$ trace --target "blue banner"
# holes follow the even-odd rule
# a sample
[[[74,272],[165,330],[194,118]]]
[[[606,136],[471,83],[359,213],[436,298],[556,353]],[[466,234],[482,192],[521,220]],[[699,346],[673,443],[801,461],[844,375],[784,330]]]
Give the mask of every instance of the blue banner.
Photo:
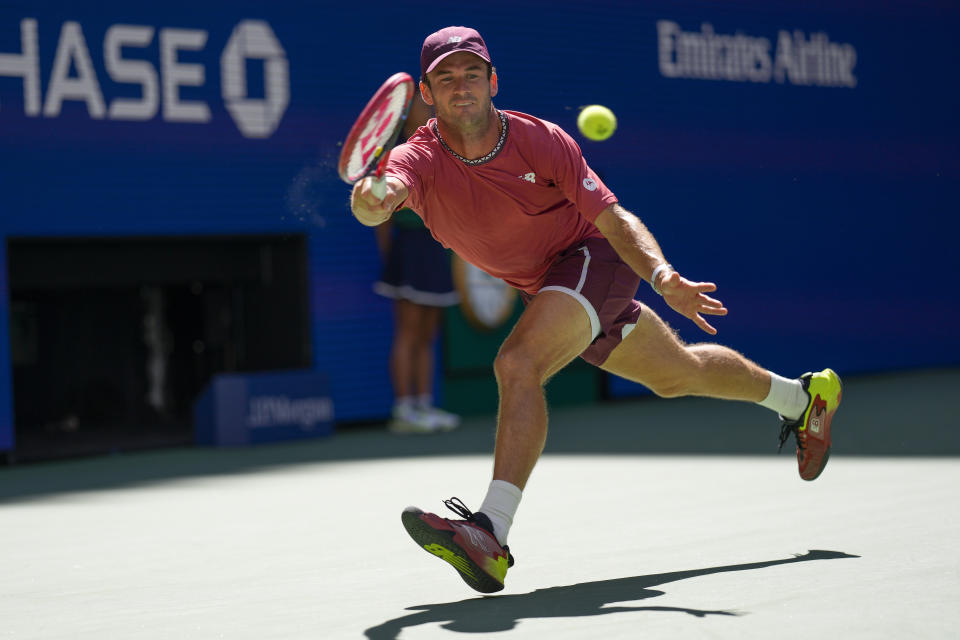
[[[334,405],[330,396],[326,376],[311,372],[265,372],[252,374],[217,374],[198,398],[194,410],[196,440],[198,444],[224,446],[241,445],[326,436],[333,432]]]
[[[348,190],[334,172],[339,146],[360,109],[382,80],[398,70],[417,74],[420,43],[429,32],[452,23],[474,26],[484,35],[500,77],[496,106],[523,111],[558,123],[574,134],[579,107],[599,102],[617,113],[619,130],[605,143],[578,138],[589,161],[626,206],[650,226],[671,262],[691,279],[715,281],[731,315],[718,321],[719,340],[787,376],[830,365],[842,373],[959,364],[960,350],[951,325],[958,304],[944,297],[942,280],[957,272],[958,136],[955,34],[960,24],[956,3],[879,0],[866,13],[859,2],[658,2],[487,2],[483,11],[427,2],[318,5],[291,2],[30,4],[0,4],[0,237],[306,233],[314,369],[328,372],[339,420],[385,417],[391,397],[386,365],[392,328],[389,305],[370,291],[380,267],[372,232],[353,221],[346,206]],[[11,367],[8,347],[0,345],[0,450],[12,444]],[[704,339],[684,318],[662,311],[687,341]],[[0,287],[0,343],[6,344],[9,293]],[[617,395],[635,392],[631,386],[613,383]],[[658,307],[645,288],[638,296]]]

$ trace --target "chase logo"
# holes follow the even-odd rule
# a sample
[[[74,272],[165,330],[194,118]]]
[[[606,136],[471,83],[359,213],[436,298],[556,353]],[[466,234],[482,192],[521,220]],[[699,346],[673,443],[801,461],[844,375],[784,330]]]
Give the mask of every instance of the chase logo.
[[[209,104],[203,100],[182,98],[181,87],[196,92],[207,85],[208,67],[202,63],[181,61],[192,52],[203,52],[209,43],[206,30],[119,24],[109,25],[103,38],[101,66],[95,66],[81,23],[70,21],[62,23],[48,84],[42,87],[41,58],[51,53],[40,50],[37,19],[25,18],[20,21],[20,52],[0,52],[0,75],[22,79],[24,113],[31,117],[58,118],[65,101],[83,102],[91,119],[147,121],[159,115],[164,121],[203,124],[212,120]],[[243,20],[236,25],[220,55],[219,74],[223,103],[241,134],[249,138],[269,138],[277,128],[289,104],[290,96],[289,66],[285,51],[268,23],[256,20]],[[250,97],[246,65],[249,60],[260,60],[263,65],[263,97]],[[127,85],[124,97],[116,96],[108,103],[103,91],[101,79],[112,85]],[[151,52],[159,49],[158,59],[151,60]]]

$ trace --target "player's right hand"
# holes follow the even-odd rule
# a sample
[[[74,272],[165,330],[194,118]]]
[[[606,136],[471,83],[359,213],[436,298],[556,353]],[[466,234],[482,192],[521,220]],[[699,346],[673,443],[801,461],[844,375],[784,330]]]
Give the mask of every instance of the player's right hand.
[[[391,176],[385,176],[385,193],[382,198],[378,197],[373,189],[374,176],[367,176],[355,184],[351,196],[351,208],[354,216],[363,224],[367,226],[376,226],[388,220],[394,211],[406,200],[408,193],[406,186],[398,179]]]

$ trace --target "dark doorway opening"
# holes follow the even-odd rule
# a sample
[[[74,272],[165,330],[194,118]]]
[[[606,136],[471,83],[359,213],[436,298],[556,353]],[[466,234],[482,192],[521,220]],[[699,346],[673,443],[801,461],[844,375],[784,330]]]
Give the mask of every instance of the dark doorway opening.
[[[305,237],[298,235],[277,236],[47,239],[17,238],[8,240],[15,427],[14,460],[32,460],[193,443],[192,410],[194,400],[215,373],[308,368],[310,356]]]

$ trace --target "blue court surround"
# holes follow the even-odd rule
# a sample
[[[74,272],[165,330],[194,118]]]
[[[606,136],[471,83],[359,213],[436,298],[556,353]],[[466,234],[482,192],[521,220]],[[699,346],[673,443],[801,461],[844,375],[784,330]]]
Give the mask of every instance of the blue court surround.
[[[423,36],[447,24],[470,24],[484,35],[500,75],[496,106],[532,113],[574,131],[579,106],[601,102],[620,119],[616,135],[602,144],[579,139],[588,160],[628,208],[649,224],[671,262],[690,278],[716,281],[731,316],[717,320],[718,339],[787,376],[830,365],[841,373],[959,364],[960,346],[952,326],[959,306],[948,283],[956,274],[957,205],[960,200],[956,30],[960,29],[960,8],[951,2],[878,0],[866,11],[854,1],[618,2],[489,2],[482,13],[436,2],[387,3],[306,6],[300,2],[158,3],[103,2],[91,7],[60,1],[0,6],[0,238],[31,237],[299,233],[307,234],[313,369],[328,373],[338,420],[376,419],[389,413],[390,393],[386,364],[392,329],[389,303],[370,291],[380,269],[373,233],[352,220],[346,205],[348,189],[335,175],[336,154],[356,114],[382,80],[399,69],[416,73]],[[0,451],[14,447],[5,241],[0,244]],[[740,81],[747,50],[768,41],[770,77]],[[786,64],[784,47],[809,48],[805,63]],[[707,337],[675,316],[671,321],[689,341]],[[637,386],[611,380],[612,395],[637,394]],[[125,99],[141,119],[116,119]],[[853,49],[853,69],[836,70]],[[106,52],[107,36],[126,44]],[[154,80],[157,100],[142,100]],[[742,48],[724,58],[718,48]]]

